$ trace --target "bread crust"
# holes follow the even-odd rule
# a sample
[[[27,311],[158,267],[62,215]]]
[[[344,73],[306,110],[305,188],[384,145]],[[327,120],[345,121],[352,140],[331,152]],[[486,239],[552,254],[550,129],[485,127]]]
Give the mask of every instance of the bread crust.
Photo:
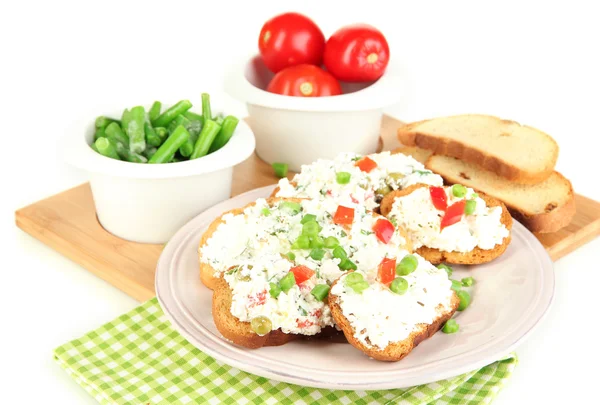
[[[457,252],[448,252],[433,248],[422,246],[416,249],[417,253],[433,264],[446,263],[471,265],[490,262],[504,253],[511,241],[512,217],[503,202],[476,190],[480,198],[484,200],[487,206],[492,207],[498,206],[502,208],[501,221],[509,231],[509,235],[503,239],[502,243],[495,245],[493,249],[486,250],[476,247],[471,251],[465,253]],[[383,215],[388,216],[392,209],[395,198],[404,196],[411,193],[418,188],[429,187],[425,185],[417,184],[402,190],[395,190],[384,197],[381,204],[381,210]]]
[[[328,298],[329,306],[335,322],[342,330],[347,339],[350,344],[370,357],[377,360],[391,362],[395,362],[400,360],[407,356],[416,346],[426,339],[434,335],[444,324],[449,319],[453,316],[457,309],[460,301],[456,293],[452,290],[451,307],[450,311],[442,312],[443,308],[441,304],[437,307],[439,315],[431,324],[418,324],[415,330],[409,334],[407,338],[401,341],[392,343],[384,349],[366,346],[360,341],[354,337],[354,330],[349,321],[343,314],[339,301],[339,297],[331,293],[331,289]],[[337,283],[340,279],[333,283],[332,288]]]
[[[406,146],[417,146],[421,148],[430,150],[437,154],[454,157],[472,163],[517,183],[524,184],[536,184],[548,178],[554,170],[555,165],[558,157],[558,146],[556,142],[552,137],[548,136],[549,140],[556,145],[553,154],[550,159],[550,164],[543,171],[537,172],[531,172],[523,170],[500,158],[491,155],[487,152],[458,141],[452,139],[436,136],[419,131],[415,128],[429,120],[422,120],[399,128],[397,134],[399,141]],[[491,119],[501,121],[501,123],[510,125],[514,124],[529,128],[538,132],[542,132],[535,128],[520,124],[514,121],[507,120],[492,116],[486,116]]]

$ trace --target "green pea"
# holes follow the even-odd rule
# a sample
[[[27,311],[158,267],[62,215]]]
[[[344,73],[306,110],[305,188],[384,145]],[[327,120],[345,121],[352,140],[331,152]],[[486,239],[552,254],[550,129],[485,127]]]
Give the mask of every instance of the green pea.
[[[462,288],[462,283],[456,280],[451,280],[452,284],[451,289],[457,292],[461,290]]]
[[[405,276],[415,271],[418,265],[418,259],[414,255],[410,254],[404,257],[396,267],[396,274],[401,276]]]
[[[408,289],[408,282],[402,277],[397,277],[391,282],[390,286],[390,290],[395,293],[401,295],[405,293]]]
[[[273,298],[277,298],[281,292],[281,289],[279,285],[275,283],[270,283],[270,288],[269,292],[270,294]]]
[[[467,191],[466,187],[460,184],[456,184],[452,186],[452,192],[455,197],[461,198],[465,196],[467,192]]]
[[[472,286],[473,285],[475,281],[473,278],[474,277],[465,277],[467,278],[462,278],[461,282],[463,286],[468,287]]]
[[[455,333],[459,330],[459,326],[457,322],[453,319],[449,319],[445,324],[442,329],[443,332],[449,334]]]
[[[459,305],[457,309],[458,311],[462,311],[468,307],[471,301],[471,298],[468,292],[467,292],[463,290],[457,292],[458,298],[459,296],[460,301]]]
[[[305,223],[313,221],[316,222],[316,215],[312,214],[308,214],[304,215],[300,222],[301,224],[305,224]]]
[[[332,252],[333,257],[336,258],[343,260],[343,259],[347,258],[347,254],[345,250],[340,246],[338,246],[334,248]]]
[[[465,209],[464,211],[465,215],[472,215],[475,211],[476,207],[476,203],[475,200],[467,200],[466,202]]]
[[[310,246],[310,238],[306,235],[300,235],[292,245],[291,248],[294,249],[308,249]]]
[[[349,274],[348,274],[345,279],[345,283],[348,285],[365,280],[362,274],[357,272],[353,272]]]
[[[448,276],[448,277],[452,276],[453,271],[452,267],[449,266],[445,264],[440,264],[436,267],[439,269],[443,269],[447,272]]]
[[[318,260],[316,261],[322,260],[325,254],[325,250],[321,248],[314,248],[316,249],[312,249],[309,255],[313,260]]]
[[[272,323],[270,319],[265,316],[259,315],[261,316],[254,317],[251,321],[251,327],[254,332],[262,337],[272,331]]]
[[[332,249],[338,246],[339,244],[339,240],[336,238],[332,236],[328,236],[330,237],[325,238],[324,242],[324,246],[329,249]]]
[[[296,259],[296,255],[292,252],[289,252],[285,255],[289,260],[294,261]]]
[[[361,293],[365,290],[369,288],[369,284],[368,282],[363,280],[352,284],[350,286],[355,292],[360,294]]]
[[[339,172],[337,173],[336,174],[336,180],[338,184],[348,184],[350,180],[351,176],[351,174],[347,172]]]

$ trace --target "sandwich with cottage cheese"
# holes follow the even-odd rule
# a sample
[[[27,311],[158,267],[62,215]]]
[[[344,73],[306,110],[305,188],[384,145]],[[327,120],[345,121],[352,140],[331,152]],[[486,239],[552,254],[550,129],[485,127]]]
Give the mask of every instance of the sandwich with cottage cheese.
[[[381,212],[392,222],[405,229],[416,252],[432,263],[478,264],[488,262],[503,254],[511,241],[512,219],[506,207],[501,201],[459,184],[444,187],[417,185],[392,192],[385,196],[381,204]]]
[[[437,268],[417,254],[402,253],[394,257],[388,257],[379,267],[377,273],[356,271],[345,274],[335,281],[329,293],[329,306],[333,318],[351,344],[372,358],[383,361],[399,361],[411,352],[419,343],[435,334],[455,312],[459,306],[460,301],[445,270]]]
[[[313,336],[334,325],[327,299],[331,284],[348,271],[359,270],[366,274],[375,271],[386,257],[404,255],[411,251],[406,234],[383,216],[368,211],[363,207],[344,207],[330,200],[271,199],[261,199],[245,207],[225,214],[212,223],[203,236],[199,248],[201,281],[213,291],[213,319],[222,335],[236,344],[250,348],[283,344],[300,336]]]
[[[347,206],[363,205],[369,210],[377,211],[381,200],[383,196],[394,190],[401,190],[415,184],[425,184],[439,186],[443,184],[442,178],[424,167],[421,163],[409,156],[402,154],[392,154],[388,151],[364,156],[353,153],[342,153],[333,160],[320,159],[310,165],[303,165],[300,173],[296,174],[292,180],[281,179],[272,196],[318,199],[329,198]]]

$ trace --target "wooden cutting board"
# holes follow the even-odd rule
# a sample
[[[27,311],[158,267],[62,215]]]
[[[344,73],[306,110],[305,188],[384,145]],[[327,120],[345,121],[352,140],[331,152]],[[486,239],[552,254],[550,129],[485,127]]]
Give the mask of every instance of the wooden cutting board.
[[[86,183],[25,207],[16,212],[16,222],[18,227],[80,265],[113,285],[139,301],[144,301],[154,297],[154,276],[157,260],[164,246],[131,242],[116,237],[104,230],[97,220],[89,183]],[[577,213],[570,225],[555,233],[535,235],[546,248],[553,260],[559,259],[600,234],[600,203],[576,194]],[[232,196],[260,187],[276,183],[277,179],[269,165],[254,155],[235,168],[232,191]],[[382,150],[391,150],[399,145],[395,136],[396,130],[402,123],[390,117],[384,117],[382,124]]]

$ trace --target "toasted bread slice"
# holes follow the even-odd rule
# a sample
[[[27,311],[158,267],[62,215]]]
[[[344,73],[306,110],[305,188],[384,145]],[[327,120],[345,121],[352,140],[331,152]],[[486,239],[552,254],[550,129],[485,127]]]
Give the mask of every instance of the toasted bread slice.
[[[426,339],[434,335],[444,324],[449,319],[453,316],[458,307],[460,300],[454,291],[452,294],[450,310],[444,310],[444,306],[441,303],[436,309],[438,316],[431,324],[417,324],[415,328],[406,339],[389,344],[385,349],[381,349],[375,346],[369,347],[355,337],[355,331],[350,322],[343,313],[338,296],[331,293],[330,289],[328,300],[332,315],[338,327],[342,329],[346,338],[350,344],[370,357],[377,360],[392,362],[399,361],[405,357],[418,345]],[[340,281],[340,278],[334,282],[334,285]]]
[[[485,115],[459,115],[432,119],[413,123],[398,129],[398,138],[405,146],[415,146],[434,151],[436,154],[455,157],[480,166],[512,181],[523,184],[536,184],[548,178],[553,172],[558,156],[559,149],[557,143],[547,134],[534,128],[512,121]]]
[[[240,346],[254,349],[266,346],[279,346],[294,340],[299,339],[301,335],[287,334],[278,329],[271,332],[263,336],[258,335],[253,331],[249,322],[242,322],[231,314],[232,296],[231,290],[224,278],[215,278],[213,285],[213,290],[212,309],[213,319],[218,330],[225,338]]]
[[[476,246],[473,250],[464,253],[460,252],[450,252],[424,246],[419,247],[414,251],[433,264],[445,263],[472,265],[490,262],[504,253],[511,241],[512,217],[504,204],[499,200],[489,196],[478,190],[479,197],[483,199],[488,207],[500,206],[502,210],[500,221],[509,231],[509,235],[503,239],[501,244],[495,245],[493,249],[482,249]],[[388,216],[392,210],[393,205],[396,198],[408,195],[418,188],[428,187],[424,185],[414,185],[406,189],[394,191],[385,196],[381,203],[381,209],[382,215]]]
[[[574,216],[576,211],[574,192],[570,181],[556,171],[551,174],[549,178],[540,183],[532,185],[524,185],[516,184],[491,172],[482,169],[475,165],[450,157],[434,155],[427,160],[426,165],[429,169],[441,175],[447,183],[453,184],[458,183],[481,191],[505,203],[513,217],[533,232],[542,233],[554,232],[568,225]]]
[[[392,154],[398,154],[398,153],[410,156],[416,160],[424,165],[429,157],[433,155],[433,151],[412,146],[414,147],[401,147],[396,149],[392,151]]]

